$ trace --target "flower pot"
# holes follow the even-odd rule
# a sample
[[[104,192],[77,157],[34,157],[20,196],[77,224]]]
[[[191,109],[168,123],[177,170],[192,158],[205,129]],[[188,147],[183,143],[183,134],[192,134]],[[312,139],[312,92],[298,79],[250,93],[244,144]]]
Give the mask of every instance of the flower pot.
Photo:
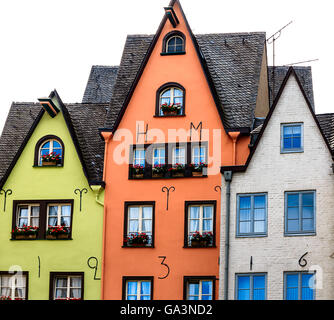
[[[207,247],[208,245],[208,241],[204,240],[191,240],[191,247]]]
[[[26,235],[15,235],[15,239],[17,240],[26,239]]]
[[[184,177],[184,172],[182,171],[175,171],[177,172],[173,172],[172,175],[174,177]]]
[[[192,176],[203,176],[203,172],[201,171],[192,171]]]
[[[29,239],[36,239],[37,238],[37,234],[31,234],[26,237]]]
[[[167,115],[177,115],[177,110],[173,111],[168,111],[170,110],[166,111],[168,110],[162,112],[164,113],[162,114]]]
[[[57,164],[57,162],[55,161],[42,161],[42,166],[56,166]]]
[[[47,236],[46,234],[46,239],[51,239],[52,240],[57,239],[57,236],[52,234],[48,234]]]
[[[133,178],[140,179],[141,179],[145,176],[144,175],[143,173],[139,174],[135,174],[134,172],[133,177]]]
[[[164,176],[164,173],[152,173],[152,177],[155,178],[159,178]]]
[[[144,243],[133,243],[135,244],[130,244],[131,247],[144,247],[147,245]]]
[[[69,238],[69,234],[58,234],[57,237],[57,239],[68,239]]]

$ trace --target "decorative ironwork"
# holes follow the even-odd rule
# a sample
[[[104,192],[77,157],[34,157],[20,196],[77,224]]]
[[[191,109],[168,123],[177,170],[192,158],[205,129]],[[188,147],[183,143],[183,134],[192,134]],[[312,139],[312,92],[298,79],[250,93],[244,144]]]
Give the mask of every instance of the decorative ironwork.
[[[139,123],[137,126],[137,135],[136,140],[138,143],[139,136],[140,134],[144,134],[145,136],[145,142],[147,142],[148,125],[147,123],[146,125],[146,131],[142,132],[139,132]]]
[[[162,259],[161,265],[165,266],[167,269],[167,274],[163,277],[158,277],[158,279],[165,279],[169,276],[170,270],[169,266],[165,263],[164,263],[166,259],[166,256],[158,256],[158,258]]]
[[[12,194],[12,190],[11,189],[3,190],[5,189],[0,189],[0,195],[3,194],[4,194],[4,213],[6,210],[6,203],[7,195],[11,195]]]
[[[193,128],[197,131],[200,127],[200,140],[201,142],[202,134],[202,123],[201,121],[197,127],[194,126],[193,122],[191,122],[190,127],[190,142],[192,139],[192,128]]]
[[[218,188],[220,193],[221,191],[221,186],[217,185],[214,187],[214,189],[217,193],[219,191],[217,190]]]
[[[250,260],[250,270],[252,270],[253,262],[253,258],[251,255]]]
[[[95,257],[90,257],[89,259],[88,257],[87,263],[89,268],[94,269],[95,269],[94,276],[94,280],[101,280],[101,278],[98,278],[96,277],[98,265],[98,259]],[[91,260],[94,260],[95,261],[95,265],[93,267],[90,263]]]
[[[166,190],[167,194],[167,202],[166,209],[168,212],[169,198],[169,193],[170,191],[174,192],[175,191],[175,187],[173,186],[169,187],[169,188],[165,186],[163,187],[162,188],[162,192],[165,192]]]
[[[41,263],[40,256],[38,256],[38,276],[40,279],[40,275]]]
[[[85,188],[82,189],[81,190],[79,189],[75,189],[74,192],[76,194],[78,194],[79,191],[80,194],[80,213],[82,209],[82,194],[84,193],[88,193],[88,190]]]
[[[301,267],[305,267],[307,264],[307,260],[303,258],[309,253],[307,252],[303,255],[302,255],[298,262],[298,263]]]

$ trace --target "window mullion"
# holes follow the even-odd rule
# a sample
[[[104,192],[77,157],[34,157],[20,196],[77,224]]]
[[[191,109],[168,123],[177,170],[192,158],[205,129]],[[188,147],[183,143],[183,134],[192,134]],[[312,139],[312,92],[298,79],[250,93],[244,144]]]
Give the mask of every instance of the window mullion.
[[[252,195],[251,198],[251,233],[254,233],[254,195]]]
[[[142,220],[143,208],[143,206],[140,206],[139,209],[138,225],[138,232],[141,233],[142,231],[142,226],[143,220],[142,222],[143,218]]]
[[[68,276],[67,279],[67,298],[70,298],[70,276]]]
[[[303,231],[302,218],[302,194],[304,193],[299,193],[299,222],[300,224],[299,231]]]

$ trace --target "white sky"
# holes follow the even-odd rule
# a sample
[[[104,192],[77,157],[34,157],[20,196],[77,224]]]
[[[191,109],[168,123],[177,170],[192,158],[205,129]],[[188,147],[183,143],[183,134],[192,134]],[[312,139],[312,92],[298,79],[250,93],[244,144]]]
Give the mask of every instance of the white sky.
[[[155,34],[164,13],[163,7],[169,5],[169,0],[56,0],[1,0],[0,5],[0,129],[1,130],[12,102],[37,102],[37,98],[47,96],[55,88],[64,102],[81,102],[90,71],[92,65],[119,65],[120,59],[127,34]],[[314,59],[320,60],[299,65],[312,65],[316,113],[334,112],[334,104],[330,96],[333,90],[332,77],[334,70],[332,59],[334,45],[333,36],[334,27],[333,10],[331,6],[332,0],[282,0],[278,1],[258,0],[236,0],[232,1],[214,0],[180,0],[193,33],[214,33],[266,31],[267,38],[289,22],[294,22],[283,30],[281,36],[276,42],[276,66]],[[268,60],[272,64],[272,45],[268,45]]]

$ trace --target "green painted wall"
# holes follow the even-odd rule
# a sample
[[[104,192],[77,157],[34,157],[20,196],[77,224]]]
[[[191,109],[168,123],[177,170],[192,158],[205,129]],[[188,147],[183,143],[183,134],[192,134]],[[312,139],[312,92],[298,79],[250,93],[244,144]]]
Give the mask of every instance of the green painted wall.
[[[97,272],[97,277],[101,278],[101,267],[103,216],[103,207],[95,201],[95,195],[90,188],[87,180],[83,172],[81,163],[61,112],[54,119],[45,113],[33,133],[5,184],[3,190],[12,189],[13,193],[7,197],[7,204],[5,213],[3,209],[4,194],[0,196],[0,271],[7,271],[14,265],[20,266],[22,270],[29,272],[28,289],[28,300],[40,300],[49,299],[49,290],[50,272],[84,272],[84,300],[100,299],[100,291],[101,281],[94,279],[94,269],[88,268],[87,259],[92,256],[98,258],[99,266]],[[74,199],[72,227],[72,240],[11,240],[13,209],[13,200],[49,200],[52,199]],[[55,135],[62,139],[65,147],[64,162],[64,167],[33,167],[35,146],[39,139],[50,134]],[[82,195],[82,212],[79,211],[79,195],[73,194],[76,188],[87,188],[88,193]],[[38,278],[38,255],[41,261],[40,276]],[[104,191],[102,191],[99,199],[103,201]]]

